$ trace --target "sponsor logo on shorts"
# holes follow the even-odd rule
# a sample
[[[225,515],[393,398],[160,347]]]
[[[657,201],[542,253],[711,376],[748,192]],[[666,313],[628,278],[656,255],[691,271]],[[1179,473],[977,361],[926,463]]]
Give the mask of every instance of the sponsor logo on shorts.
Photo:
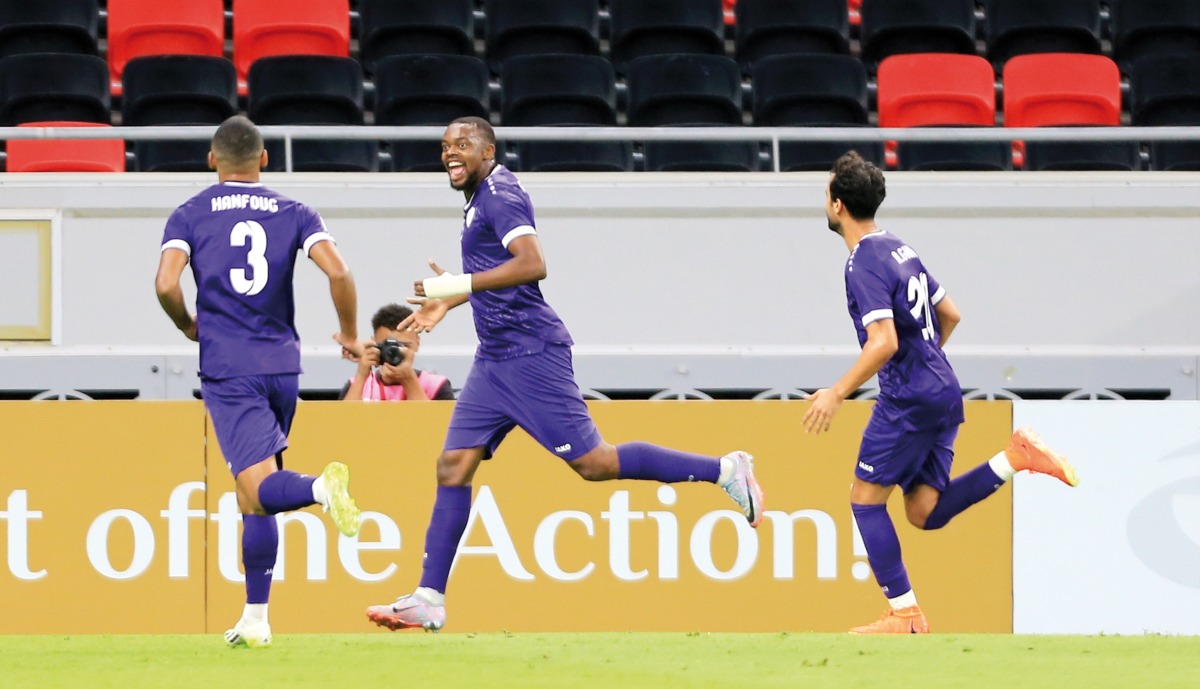
[[[570,443],[566,443],[566,444],[555,446],[554,449],[555,452],[560,454],[568,452],[572,449],[572,445]]]
[[[873,466],[865,463],[859,460],[858,465],[859,467],[866,472],[871,473],[875,470]]]

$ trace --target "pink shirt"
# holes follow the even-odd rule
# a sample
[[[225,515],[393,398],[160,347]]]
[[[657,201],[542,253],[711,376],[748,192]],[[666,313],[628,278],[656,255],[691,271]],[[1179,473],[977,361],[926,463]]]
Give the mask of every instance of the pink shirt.
[[[373,374],[367,378],[363,386],[362,397],[363,401],[402,401],[408,399],[403,385],[387,385],[380,383],[377,375]],[[418,376],[418,382],[426,394],[431,400],[435,398],[440,388],[448,379],[444,376],[421,371]]]

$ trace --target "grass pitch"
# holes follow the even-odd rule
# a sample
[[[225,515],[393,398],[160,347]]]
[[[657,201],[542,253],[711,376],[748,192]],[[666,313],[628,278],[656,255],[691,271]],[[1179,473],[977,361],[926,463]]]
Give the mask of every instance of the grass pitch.
[[[274,686],[283,689],[349,689],[368,686],[550,689],[833,688],[904,686],[923,689],[968,688],[1128,689],[1134,687],[1195,689],[1200,686],[1200,637],[1138,636],[935,635],[906,637],[855,637],[847,634],[569,633],[498,633],[480,634],[422,634],[276,635],[273,648],[255,650],[226,648],[219,635],[174,635],[0,636],[0,687],[7,689],[138,689],[143,688],[206,689]]]

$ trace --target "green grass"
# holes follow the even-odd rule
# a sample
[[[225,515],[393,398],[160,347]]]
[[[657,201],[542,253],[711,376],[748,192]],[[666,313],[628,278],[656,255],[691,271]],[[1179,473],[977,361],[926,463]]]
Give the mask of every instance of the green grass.
[[[219,635],[0,636],[0,687],[7,689],[199,688],[356,689],[360,687],[608,689],[771,688],[911,687],[915,689],[1015,687],[1065,689],[1200,688],[1200,637],[948,635],[861,638],[840,634],[525,633],[453,634],[398,633],[334,635],[278,635],[271,649],[227,649]]]

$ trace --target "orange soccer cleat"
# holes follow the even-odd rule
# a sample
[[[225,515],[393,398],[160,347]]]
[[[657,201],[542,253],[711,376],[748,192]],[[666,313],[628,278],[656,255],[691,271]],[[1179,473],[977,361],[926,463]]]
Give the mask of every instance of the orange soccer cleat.
[[[1027,470],[1052,476],[1071,486],[1078,486],[1079,480],[1076,471],[1065,458],[1045,445],[1037,434],[1028,428],[1020,428],[1013,433],[1005,453],[1012,468],[1017,471]]]
[[[916,604],[899,610],[889,609],[874,622],[861,626],[852,628],[849,633],[856,634],[925,634],[930,632],[929,624],[924,614]]]

